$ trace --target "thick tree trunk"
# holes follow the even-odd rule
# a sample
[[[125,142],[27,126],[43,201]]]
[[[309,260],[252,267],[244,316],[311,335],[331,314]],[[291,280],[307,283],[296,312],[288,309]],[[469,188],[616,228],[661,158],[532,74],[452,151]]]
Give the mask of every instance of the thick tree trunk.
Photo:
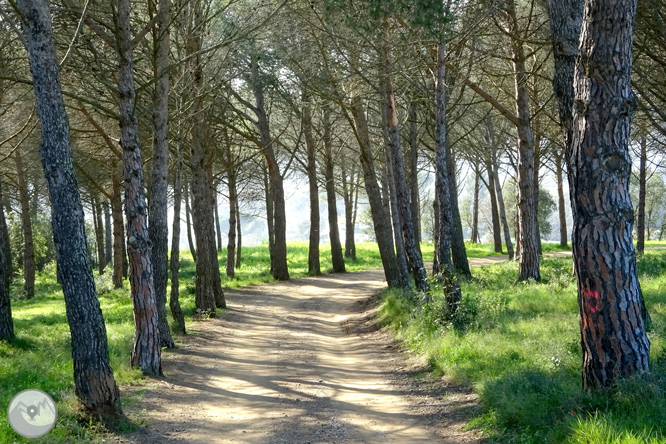
[[[479,228],[479,202],[480,180],[480,176],[481,174],[478,163],[474,167],[475,178],[474,185],[473,203],[472,216],[471,239],[471,243],[480,243]]]
[[[181,219],[181,208],[183,181],[183,164],[182,141],[179,141],[178,150],[178,158],[175,175],[174,186],[174,216],[172,228],[172,238],[170,264],[171,280],[171,287],[169,304],[174,322],[174,331],[181,334],[186,334],[186,329],[184,317],[179,300],[179,269],[180,241]]]
[[[337,198],[335,188],[334,167],[332,149],[332,142],[330,116],[330,109],[325,104],[323,112],[324,141],[325,153],[325,175],[328,213],[329,233],[331,248],[333,271],[337,273],[346,272],[339,232],[337,206]]]
[[[196,249],[194,243],[192,230],[191,219],[191,212],[189,196],[189,188],[186,181],[183,182],[184,192],[185,209],[186,219],[186,225],[188,244],[193,260],[196,264],[197,260]]]
[[[273,207],[272,222],[274,233],[274,243],[271,270],[273,278],[277,280],[289,280],[289,276],[287,260],[286,233],[286,209],[283,180],[276,157],[274,144],[270,134],[269,120],[265,109],[263,85],[259,75],[258,61],[254,60],[252,64],[252,85],[255,98],[255,106],[254,111],[257,118],[257,126],[259,130],[263,153],[268,165],[269,182]]]
[[[569,178],[574,224],[572,240],[575,269],[578,279],[578,296],[583,354],[583,387],[608,387],[618,379],[649,371],[650,342],[646,336],[645,309],[636,270],[635,252],[632,241],[633,209],[629,194],[631,163],[628,147],[632,119],[637,100],[631,89],[632,37],[636,0],[586,0],[575,74],[572,150],[569,160]]]
[[[303,91],[302,98],[303,105],[302,114],[302,124],[306,143],[307,165],[307,173],[309,186],[310,220],[308,271],[308,275],[321,275],[319,246],[320,240],[320,226],[319,193],[317,178],[316,149],[312,129],[312,125],[311,106],[310,99],[307,93]]]
[[[449,177],[449,194],[451,198],[452,229],[451,234],[451,249],[453,265],[460,275],[471,277],[471,271],[467,256],[458,201],[458,194],[456,172],[456,162],[450,144],[447,139],[446,147],[447,151],[447,165]]]
[[[170,87],[169,76],[170,27],[171,17],[170,11],[171,5],[171,0],[159,0],[157,15],[157,24],[154,33],[154,51],[153,58],[154,68],[155,88],[153,92],[153,142],[151,196],[149,204],[149,233],[152,246],[152,258],[155,299],[157,307],[161,347],[172,348],[176,347],[170,333],[166,310],[166,298],[168,275],[168,201],[169,109],[168,104]]]
[[[366,192],[370,206],[375,236],[378,245],[385,275],[388,285],[392,287],[400,286],[399,274],[389,222],[389,216],[386,212],[382,200],[382,196],[378,183],[370,141],[370,137],[365,112],[360,96],[353,92],[350,108],[355,126],[355,134],[360,147],[360,161],[363,171],[363,175]]]
[[[12,255],[9,232],[5,216],[5,209],[4,200],[5,198],[2,191],[2,181],[0,177],[0,234],[2,241],[0,244],[0,248],[4,254],[5,259],[2,266],[4,270],[4,278],[7,289],[13,278],[13,270]]]
[[[192,18],[192,24],[187,43],[187,52],[190,56],[191,89],[194,98],[191,111],[193,121],[190,140],[191,150],[191,186],[193,217],[193,226],[195,234],[197,255],[196,268],[195,303],[198,310],[212,312],[217,308],[225,308],[226,304],[221,284],[221,279],[216,247],[213,200],[211,190],[212,186],[209,175],[211,156],[204,139],[206,122],[203,99],[204,81],[203,65],[200,52],[203,44],[204,23],[202,15],[202,2],[198,0],[190,3]]]
[[[153,272],[151,250],[147,221],[147,205],[144,193],[143,168],[137,118],[134,113],[136,96],[133,75],[132,32],[130,26],[130,0],[119,0],[117,15],[117,52],[119,67],[117,78],[119,97],[121,144],[123,149],[123,157],[125,188],[125,208],[127,220],[128,251],[130,259],[129,275],[133,300],[135,331],[134,346],[131,358],[131,365],[137,367],[146,374],[155,375],[162,375],[160,338],[158,324],[158,315],[153,280]]]
[[[562,156],[555,156],[556,177],[558,196],[558,209],[560,232],[560,246],[564,248],[568,247],[568,233],[566,216],[565,201],[563,186],[563,161]]]
[[[237,197],[236,202],[236,226],[237,232],[236,265],[236,269],[241,269],[242,251],[242,243],[241,220],[241,216],[239,206],[239,200]]]
[[[113,192],[111,202],[113,221],[113,252],[114,256],[113,261],[113,275],[112,277],[114,288],[122,288],[123,284],[123,280],[127,275],[127,258],[125,246],[125,234],[122,203],[122,189],[121,180],[119,176],[119,169],[115,163],[112,167],[112,182]]]
[[[416,239],[413,223],[408,189],[405,175],[404,162],[400,145],[400,131],[392,75],[392,58],[390,46],[386,44],[384,49],[385,65],[385,89],[389,127],[389,149],[394,182],[399,209],[402,235],[408,260],[415,282],[417,289],[425,294],[430,294],[430,288],[419,245]]]
[[[540,280],[539,254],[540,246],[540,240],[538,236],[538,222],[537,215],[538,195],[535,189],[535,147],[532,129],[529,102],[529,92],[527,86],[526,56],[524,52],[523,41],[520,36],[521,32],[517,19],[514,0],[507,0],[504,7],[508,17],[508,30],[511,36],[511,46],[515,81],[518,142],[518,202],[520,249],[519,279],[524,280],[531,279]]]
[[[237,209],[237,203],[238,197],[237,193],[235,172],[232,172],[230,167],[228,178],[229,202],[230,213],[229,214],[229,226],[227,252],[226,276],[231,278],[235,277],[236,242],[236,227],[238,218],[236,213]],[[230,151],[230,147],[226,148]]]
[[[442,37],[438,48],[437,57],[436,103],[437,107],[435,142],[435,186],[437,190],[436,195],[435,209],[438,220],[437,227],[435,251],[437,268],[436,273],[440,272],[442,268],[452,267],[451,246],[452,221],[451,204],[452,197],[457,198],[457,196],[451,196],[450,191],[447,158],[447,106],[446,73],[446,40]]]
[[[412,101],[409,110],[409,145],[410,149],[409,154],[409,175],[410,201],[416,238],[419,245],[422,241],[421,218],[421,206],[419,189],[418,168],[418,133],[417,110],[417,105],[415,101]]]
[[[643,256],[645,247],[645,230],[646,232],[645,221],[646,195],[646,176],[647,154],[647,140],[645,134],[641,139],[640,165],[639,170],[639,199],[637,213],[637,228],[636,226],[637,236],[636,253]],[[648,241],[650,237],[648,233]]]
[[[105,244],[104,240],[105,236],[105,232],[102,214],[102,207],[98,200],[98,196],[94,195],[92,205],[94,206],[93,213],[95,220],[95,231],[97,248],[98,258],[98,271],[100,275],[103,274],[106,267],[106,259]]]
[[[275,262],[274,255],[275,257],[275,242],[274,219],[274,203],[272,196],[270,180],[267,169],[264,165],[263,171],[265,204],[267,216],[267,223],[269,247],[270,269],[271,276],[273,273],[273,266]]]
[[[17,172],[19,194],[19,198],[21,209],[21,216],[23,235],[23,259],[24,293],[26,298],[30,299],[34,297],[35,273],[35,260],[34,245],[31,216],[30,211],[30,197],[21,152],[17,147],[14,154],[15,165]]]
[[[7,275],[11,268],[11,256],[5,256],[6,247],[9,243],[9,238],[7,235],[7,231],[0,229],[0,340],[10,340],[15,337],[14,332],[13,321],[11,309],[11,303],[9,291],[9,287],[10,279]],[[4,223],[4,210],[1,202],[2,194],[0,184],[0,219]]]
[[[41,124],[42,138],[40,149],[45,176],[47,180],[52,211],[52,226],[58,261],[58,272],[64,296],[68,321],[70,327],[75,387],[77,395],[88,412],[97,417],[120,412],[120,394],[110,365],[106,331],[97,295],[86,243],[84,215],[75,177],[69,135],[69,125],[60,87],[58,67],[51,25],[51,14],[47,2],[43,0],[17,0],[32,74],[38,116]]]
[[[103,203],[104,220],[105,232],[105,259],[107,264],[112,263],[113,259],[113,242],[112,229],[111,214],[109,206],[109,201],[105,200]]]

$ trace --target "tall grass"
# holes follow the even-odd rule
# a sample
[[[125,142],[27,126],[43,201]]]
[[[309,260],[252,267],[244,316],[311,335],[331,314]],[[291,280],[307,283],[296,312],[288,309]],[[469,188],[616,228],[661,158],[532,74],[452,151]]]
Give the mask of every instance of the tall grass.
[[[471,385],[480,396],[485,412],[472,420],[469,426],[483,432],[494,443],[612,443],[617,444],[666,442],[666,313],[666,253],[649,250],[639,262],[640,280],[653,323],[651,332],[653,375],[624,381],[606,393],[586,393],[581,390],[581,353],[575,284],[569,259],[542,259],[543,283],[517,282],[517,264],[505,263],[475,270],[476,279],[462,283],[463,297],[460,312],[451,318],[443,312],[443,295],[437,295],[430,307],[418,308],[415,300],[395,291],[385,292],[380,321],[395,328],[398,335],[410,348],[425,354],[433,371],[461,383]]]

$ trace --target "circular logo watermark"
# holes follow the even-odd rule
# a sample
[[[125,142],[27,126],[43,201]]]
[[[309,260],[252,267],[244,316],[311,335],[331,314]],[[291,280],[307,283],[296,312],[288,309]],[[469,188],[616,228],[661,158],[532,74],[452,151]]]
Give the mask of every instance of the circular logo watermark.
[[[45,435],[54,427],[57,417],[57,408],[52,398],[46,393],[40,390],[34,389],[28,389],[20,392],[12,398],[8,408],[8,417],[9,423],[13,430],[20,435],[26,438],[37,438]]]

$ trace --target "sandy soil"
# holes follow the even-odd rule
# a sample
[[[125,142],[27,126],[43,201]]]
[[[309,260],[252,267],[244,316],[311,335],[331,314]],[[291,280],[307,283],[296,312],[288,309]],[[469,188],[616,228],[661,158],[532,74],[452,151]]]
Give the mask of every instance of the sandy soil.
[[[388,333],[375,329],[376,294],[386,285],[381,269],[361,272],[299,279],[284,283],[250,287],[226,293],[229,307],[220,318],[192,325],[193,331],[178,349],[164,354],[165,381],[151,381],[141,401],[125,408],[132,418],[140,414],[149,424],[129,437],[115,438],[116,442],[152,443],[268,443],[272,444],[341,443],[480,443],[479,438],[461,428],[478,407],[475,395],[468,389],[448,385],[440,380],[428,380],[423,364],[417,359],[408,359]]]

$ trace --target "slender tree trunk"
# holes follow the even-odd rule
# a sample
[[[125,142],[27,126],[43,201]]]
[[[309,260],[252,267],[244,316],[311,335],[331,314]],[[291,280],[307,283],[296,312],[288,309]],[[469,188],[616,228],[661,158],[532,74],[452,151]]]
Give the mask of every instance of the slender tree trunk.
[[[492,228],[494,243],[494,251],[497,253],[502,253],[502,246],[501,229],[495,183],[495,172],[492,163],[489,150],[486,154],[485,164],[488,177],[488,182],[486,183],[491,203],[492,224]]]
[[[337,198],[335,188],[334,167],[332,149],[332,142],[330,116],[330,110],[328,106],[324,104],[323,117],[325,156],[325,175],[328,213],[329,231],[329,235],[331,246],[332,263],[334,272],[339,273],[346,271],[339,233],[337,206]]]
[[[649,372],[650,342],[646,333],[646,312],[636,271],[635,253],[632,241],[633,218],[634,214],[629,194],[631,163],[628,147],[630,130],[636,99],[631,89],[632,45],[633,22],[636,9],[636,0],[586,0],[574,82],[575,104],[573,115],[572,151],[569,160],[569,178],[574,224],[572,240],[575,269],[578,280],[578,296],[583,354],[583,387],[608,387],[616,380],[630,375]]]
[[[418,133],[417,110],[417,105],[416,101],[412,101],[410,105],[409,114],[409,145],[410,149],[409,154],[409,173],[410,201],[416,238],[419,245],[422,241],[421,218],[421,206],[419,189],[418,168]]]
[[[416,239],[413,223],[413,218],[409,198],[409,193],[406,181],[403,156],[400,146],[400,131],[392,75],[392,56],[390,47],[386,41],[384,50],[385,62],[385,92],[386,96],[389,127],[389,145],[393,176],[400,216],[401,229],[407,256],[414,278],[417,289],[426,294],[430,294],[430,288],[427,277],[427,273],[423,262],[419,244]]]
[[[494,128],[492,119],[489,114],[486,118],[490,155],[491,165],[493,169],[494,183],[495,187],[500,220],[502,224],[507,252],[510,260],[514,260],[514,253],[509,224],[506,215],[505,206],[501,184],[499,178],[499,163],[497,157],[497,147]]]
[[[238,218],[236,213],[237,209],[237,203],[238,197],[237,193],[235,172],[231,172],[231,166],[229,168],[228,180],[229,200],[230,215],[229,213],[229,226],[227,252],[226,276],[231,278],[235,277],[236,242],[236,227]],[[231,158],[229,159],[229,165],[231,165]],[[230,151],[230,147],[226,148]]]
[[[568,233],[566,216],[565,201],[563,186],[563,161],[562,156],[555,156],[556,177],[558,196],[558,208],[560,232],[560,246],[565,249],[568,245]]]
[[[352,169],[351,175],[348,179],[345,159],[343,155],[341,160],[343,193],[345,208],[345,257],[354,260],[356,259],[355,239],[355,224],[353,219],[354,207],[354,191],[355,187],[353,183],[355,180],[354,176],[356,172]]]
[[[242,251],[242,244],[241,221],[241,216],[239,206],[239,200],[237,197],[236,202],[236,226],[237,232],[236,265],[236,269],[241,269]]]
[[[188,244],[194,262],[196,263],[197,261],[196,249],[194,243],[192,231],[191,220],[191,210],[189,202],[189,188],[185,180],[183,184],[184,190],[184,195],[186,220],[186,224]]]
[[[2,191],[2,181],[0,177],[0,234],[2,241],[0,244],[0,248],[4,254],[5,259],[1,268],[4,268],[4,276],[7,289],[13,278],[13,270],[12,255],[9,232],[5,216],[5,209],[4,200],[5,198]]]
[[[31,216],[30,211],[30,198],[21,152],[17,147],[14,154],[15,165],[17,173],[22,225],[24,241],[23,248],[23,261],[24,293],[28,299],[34,298],[35,272],[35,260],[34,245]]]
[[[179,140],[178,149],[178,156],[175,175],[174,186],[174,216],[172,228],[172,238],[170,264],[171,280],[171,287],[169,304],[174,322],[174,331],[181,334],[186,334],[186,329],[184,317],[179,300],[179,271],[180,265],[179,261],[180,249],[181,208],[183,181],[183,165],[182,140]]]
[[[471,242],[476,244],[480,243],[479,228],[479,201],[480,179],[480,172],[479,165],[475,163],[474,168],[475,177],[474,188],[473,207],[471,241]]]
[[[119,0],[117,14],[117,51],[119,66],[117,81],[118,81],[121,140],[123,156],[125,187],[125,208],[127,220],[128,251],[130,259],[129,275],[134,309],[135,337],[131,360],[131,364],[147,374],[154,375],[162,375],[161,360],[160,333],[158,326],[158,315],[153,280],[152,254],[147,222],[147,205],[144,193],[143,168],[137,118],[134,113],[136,96],[133,75],[134,64],[131,44],[132,36],[130,25],[130,0]]]
[[[220,222],[219,209],[217,199],[217,193],[216,191],[214,196],[215,212],[215,220],[217,239],[217,251],[220,252],[223,250],[222,241],[221,227]]]
[[[647,154],[647,139],[644,134],[641,139],[640,167],[639,168],[639,198],[637,216],[637,236],[636,253],[643,256],[645,247],[645,219],[646,197],[646,176]],[[648,235],[648,241],[650,236]]]
[[[6,247],[9,243],[9,238],[6,230],[0,228],[0,340],[10,340],[15,337],[14,332],[13,321],[11,309],[11,303],[9,291],[9,287],[10,279],[7,275],[11,268],[11,256],[5,255]],[[0,221],[4,223],[4,213],[3,206],[1,202],[2,194],[0,184]]]
[[[461,219],[458,202],[458,194],[456,172],[456,162],[448,139],[446,144],[447,154],[447,166],[449,177],[449,194],[451,198],[452,229],[451,234],[451,249],[453,265],[461,276],[471,277],[471,271],[467,257]],[[447,132],[447,139],[449,136]]]
[[[113,274],[112,279],[114,284],[114,288],[122,288],[123,284],[123,278],[126,277],[126,271],[127,257],[125,247],[125,235],[122,202],[122,187],[119,175],[119,169],[115,163],[112,167],[112,182],[113,192],[111,202],[113,221],[113,256]]]
[[[95,225],[96,226],[95,230],[98,256],[98,270],[100,275],[103,274],[106,267],[106,261],[105,244],[104,240],[105,236],[105,230],[102,215],[102,207],[98,200],[98,196],[94,195],[92,204],[94,207],[93,214],[96,222]]]
[[[203,7],[201,0],[197,0],[189,4],[192,23],[187,43],[187,52],[191,58],[190,62],[191,86],[194,98],[191,111],[193,119],[190,142],[191,148],[191,186],[193,217],[193,227],[195,232],[197,257],[196,266],[195,302],[198,310],[212,312],[217,308],[225,308],[226,304],[221,284],[221,278],[215,243],[214,214],[211,179],[209,175],[211,156],[204,139],[206,122],[203,99],[204,81],[203,65],[200,54],[204,32]]]
[[[511,36],[511,46],[515,79],[518,141],[518,203],[520,247],[520,266],[519,279],[524,280],[531,279],[540,280],[539,256],[540,242],[538,235],[538,221],[537,216],[538,192],[535,188],[535,148],[529,103],[529,92],[527,86],[526,56],[524,52],[523,41],[520,37],[521,31],[517,19],[514,0],[507,0],[504,7],[508,17],[508,30]]]
[[[58,272],[64,296],[68,321],[70,327],[75,386],[77,395],[88,412],[97,417],[120,413],[120,394],[110,365],[106,330],[95,287],[92,269],[87,250],[83,210],[75,177],[69,135],[69,125],[60,87],[58,66],[53,39],[50,10],[47,2],[43,0],[17,0],[32,74],[36,105],[42,131],[42,141],[40,149],[45,176],[47,180],[52,211],[52,226],[58,261]]]
[[[302,121],[304,134],[306,143],[307,165],[307,172],[309,187],[310,213],[309,256],[308,257],[308,275],[321,275],[319,246],[320,240],[320,226],[319,193],[317,178],[316,149],[312,129],[312,122],[310,98],[304,88],[302,96],[303,107],[302,112]]]
[[[275,262],[274,255],[275,257],[275,242],[274,219],[274,203],[272,196],[270,181],[267,168],[263,169],[265,204],[266,202],[267,222],[269,246],[270,270],[272,276],[273,272],[273,266]]]
[[[113,241],[112,230],[111,213],[109,207],[109,201],[105,200],[103,203],[104,220],[105,232],[105,259],[107,264],[112,263],[113,259]]]

